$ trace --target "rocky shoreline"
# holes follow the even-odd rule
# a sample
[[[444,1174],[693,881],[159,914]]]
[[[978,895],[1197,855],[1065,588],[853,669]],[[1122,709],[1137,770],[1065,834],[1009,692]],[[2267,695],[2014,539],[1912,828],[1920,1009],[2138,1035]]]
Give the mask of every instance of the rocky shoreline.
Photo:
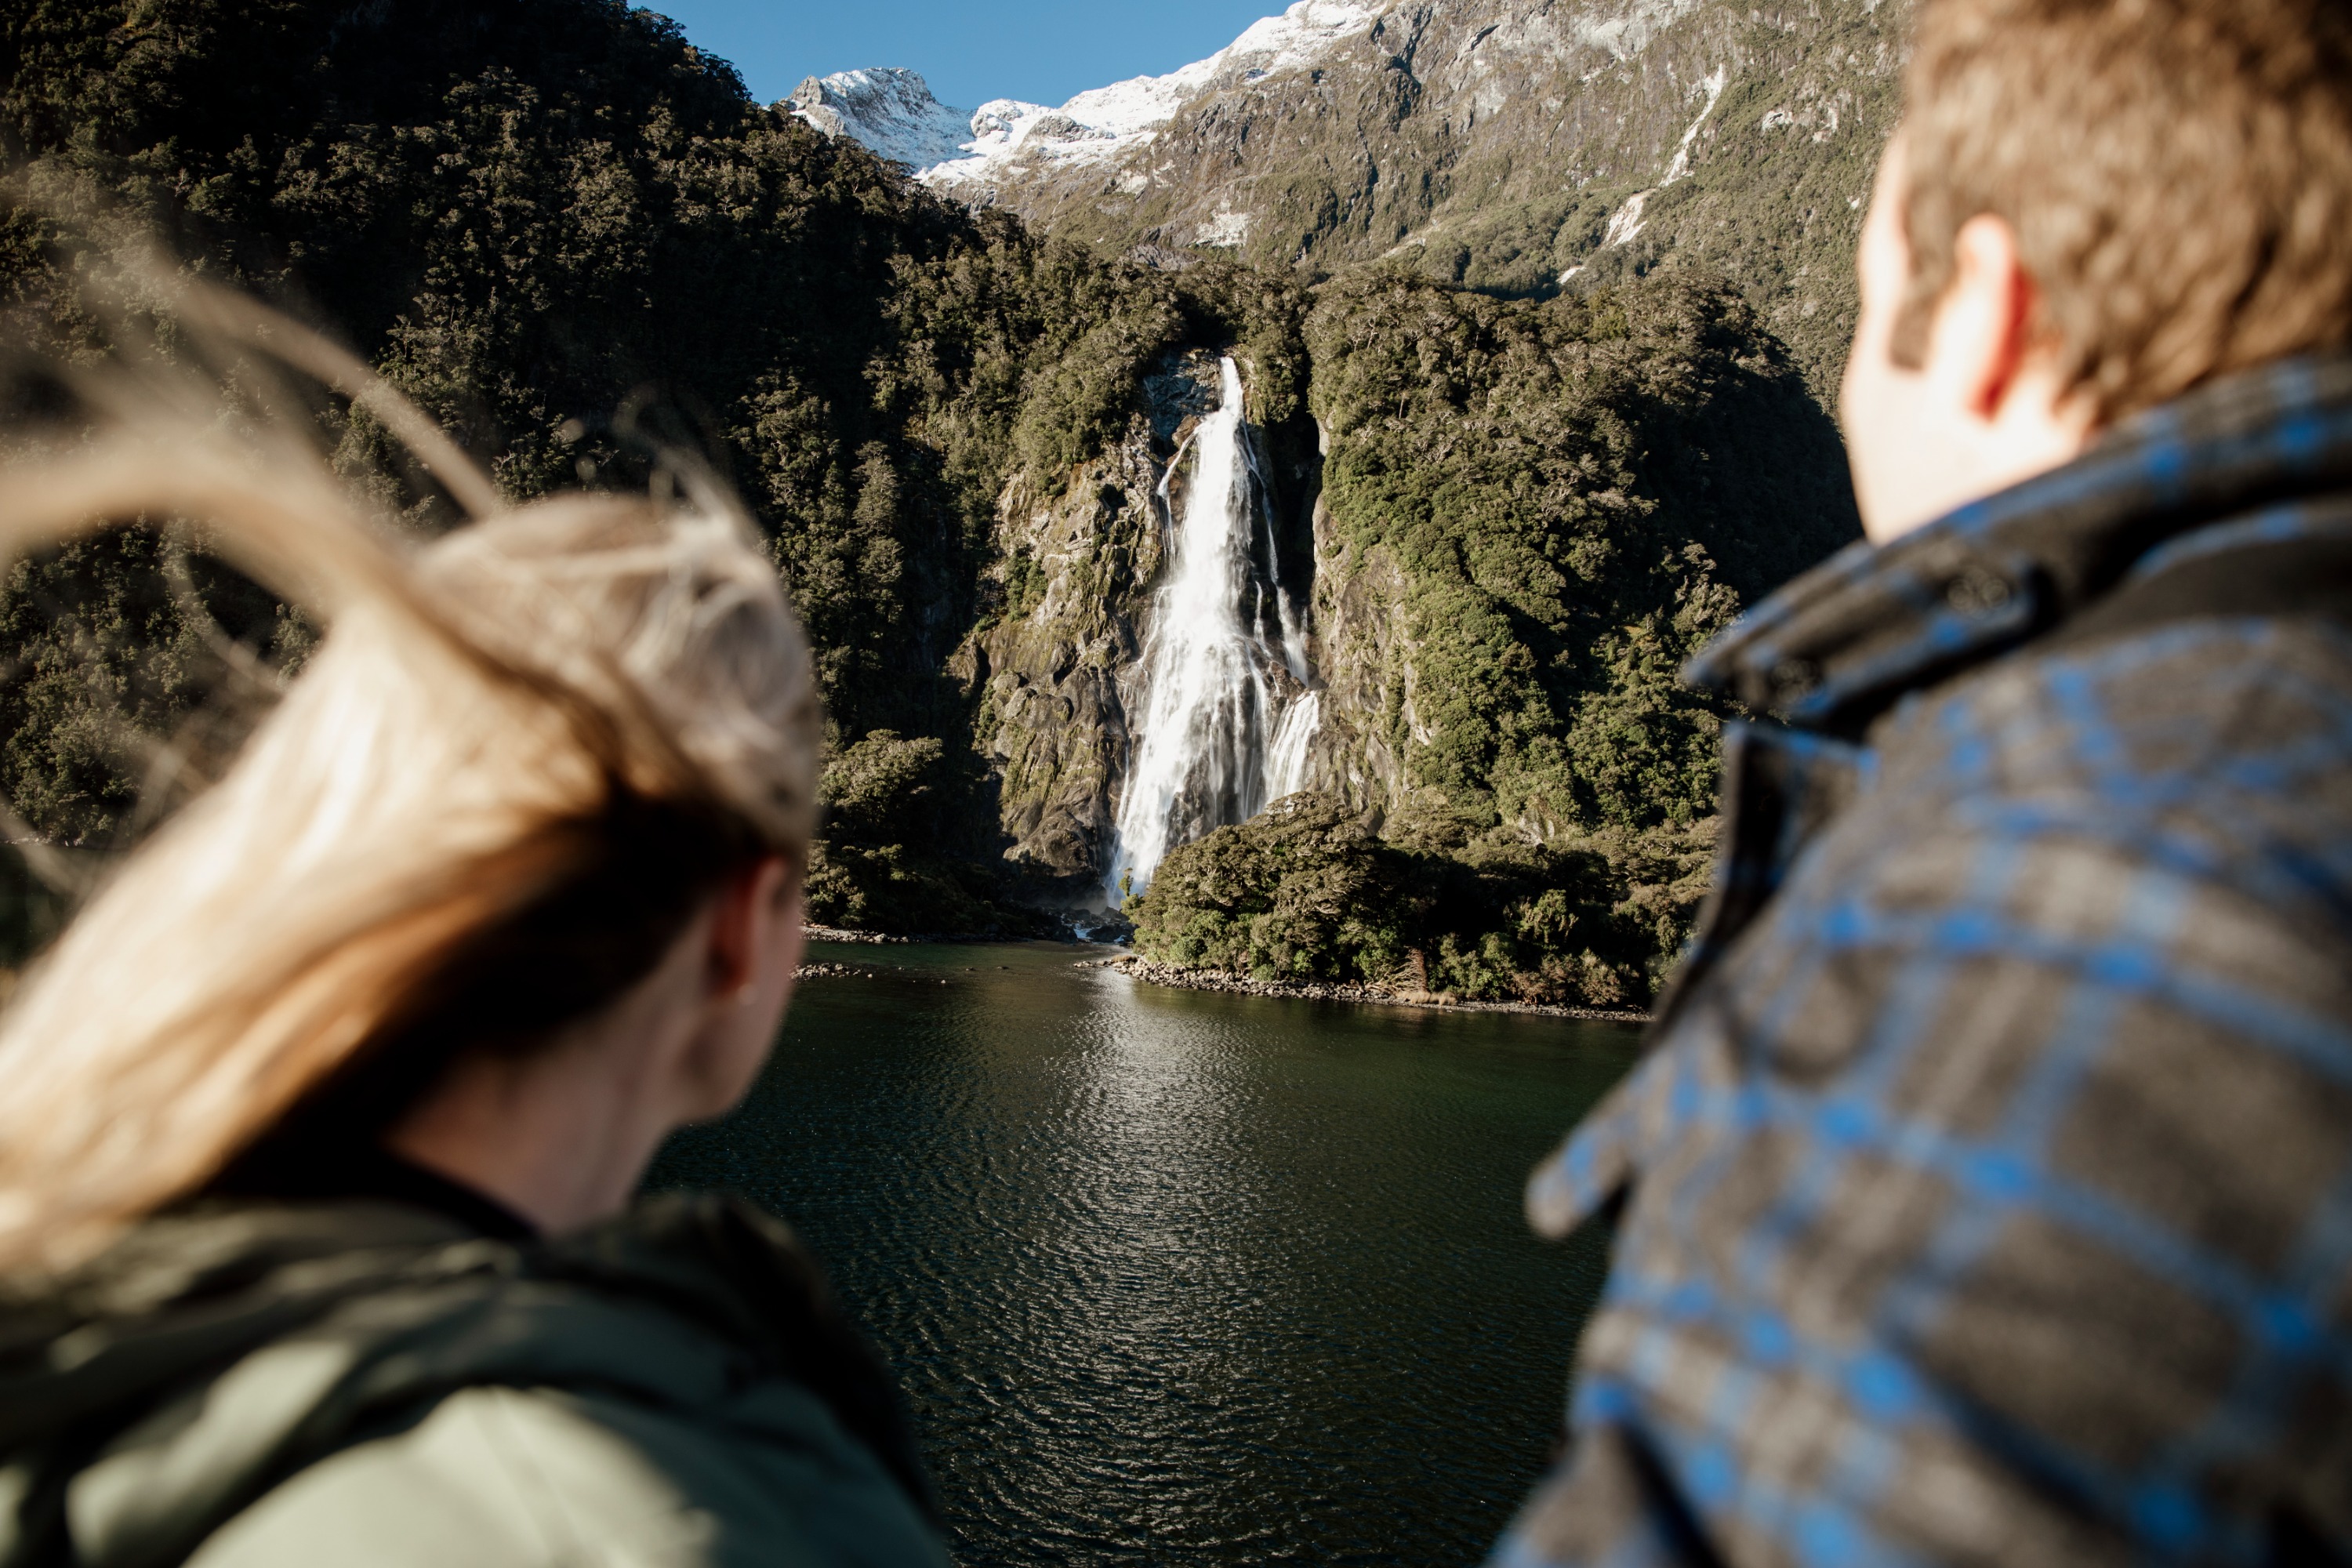
[[[1443,994],[1413,993],[1387,987],[1317,983],[1300,984],[1266,982],[1228,973],[1162,964],[1130,954],[1077,961],[1074,968],[1114,970],[1142,982],[1169,987],[1280,998],[1328,1001],[1457,1012],[1508,1013],[1585,1021],[1638,1024],[1649,1022],[1648,1014],[1633,1011],[1458,999]],[[950,979],[892,965],[817,962],[804,963],[796,971],[796,978],[913,979],[927,984],[949,984]],[[871,944],[908,944],[929,939],[811,928],[811,939]]]
[[[809,924],[803,924],[803,935],[808,941],[866,945],[900,945],[926,942],[949,942],[967,939],[945,936],[908,936]]]
[[[932,975],[894,965],[885,968],[874,965],[821,962],[802,964],[795,971],[795,980],[816,978],[853,978],[871,980],[887,978],[943,985],[949,984],[949,977]]]
[[[1079,944],[1122,939],[1132,930],[1122,919],[1084,911],[1047,911],[1047,916],[1060,925],[1059,935],[1048,935],[1037,931],[899,934],[803,923],[803,935],[810,942],[866,945],[950,944],[973,945],[1057,940]]]
[[[1386,987],[1316,983],[1299,984],[1261,981],[1220,971],[1202,970],[1158,963],[1135,954],[1122,957],[1080,961],[1076,967],[1112,969],[1143,982],[1170,987],[1282,998],[1334,1001],[1458,1012],[1498,1012],[1589,1021],[1642,1024],[1650,1020],[1643,1012],[1456,999],[1442,994],[1411,993]]]

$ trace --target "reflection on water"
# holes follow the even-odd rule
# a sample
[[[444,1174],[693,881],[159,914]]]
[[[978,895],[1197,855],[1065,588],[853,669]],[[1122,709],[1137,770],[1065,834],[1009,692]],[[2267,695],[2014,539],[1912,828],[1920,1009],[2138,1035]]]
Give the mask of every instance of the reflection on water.
[[[656,1170],[656,1184],[730,1184],[790,1218],[814,1245],[906,1383],[968,1567],[1161,1562],[1363,1563],[1475,1562],[1536,1473],[1558,1416],[1573,1332],[1597,1290],[1603,1259],[1596,1238],[1551,1248],[1527,1237],[1517,1201],[1523,1173],[1631,1062],[1631,1030],[1503,1016],[1452,1016],[1166,991],[1072,964],[1073,949],[1038,946],[828,950],[824,959],[903,968],[896,978],[810,981],[761,1086],[736,1117],[679,1136]]]

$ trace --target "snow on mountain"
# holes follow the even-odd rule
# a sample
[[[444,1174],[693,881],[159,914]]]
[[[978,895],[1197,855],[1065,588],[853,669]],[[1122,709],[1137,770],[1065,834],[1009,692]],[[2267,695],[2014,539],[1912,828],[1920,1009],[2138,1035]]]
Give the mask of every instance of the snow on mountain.
[[[920,75],[900,68],[870,68],[805,79],[787,101],[791,112],[830,137],[849,136],[882,156],[920,169],[960,157],[974,132],[966,112],[940,104]]]
[[[1011,100],[992,100],[974,114],[966,155],[920,170],[924,182],[940,189],[987,184],[1003,165],[1017,161],[1059,168],[1101,163],[1146,142],[1192,99],[1227,80],[1255,80],[1318,64],[1335,45],[1369,30],[1381,16],[1382,5],[1370,0],[1298,0],[1282,14],[1259,20],[1219,53],[1161,77],[1142,77],[1080,93],[1057,109]]]
[[[1611,216],[1600,247],[1603,250],[1624,247],[1638,237],[1646,226],[1645,213],[1647,201],[1659,191],[1690,176],[1692,146],[1719,101],[1728,79],[1728,68],[1720,66],[1695,86],[1706,96],[1704,108],[1685,132],[1659,184],[1633,194]],[[1585,269],[1580,263],[1561,272],[1560,280],[1563,285]]]
[[[1369,30],[1382,13],[1375,0],[1298,0],[1286,13],[1257,21],[1223,51],[1168,75],[1136,79],[1081,93],[1058,109],[1006,98],[989,101],[970,117],[938,103],[920,76],[905,69],[872,68],[807,79],[789,101],[794,113],[830,136],[848,135],[885,156],[913,164],[925,183],[942,189],[987,184],[1005,165],[1014,163],[1056,169],[1102,163],[1147,142],[1188,102],[1225,81],[1253,81],[1317,65],[1334,45]]]

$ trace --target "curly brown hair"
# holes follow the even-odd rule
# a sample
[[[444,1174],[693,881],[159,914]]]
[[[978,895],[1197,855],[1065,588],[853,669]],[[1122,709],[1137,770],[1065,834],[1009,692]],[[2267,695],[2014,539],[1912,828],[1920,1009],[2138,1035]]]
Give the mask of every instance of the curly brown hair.
[[[2037,326],[2058,355],[2063,380],[2108,421],[2160,404],[2209,379],[2284,356],[2352,342],[2352,8],[2342,0],[1923,0],[1907,80],[1906,210],[1915,271],[1894,346],[1899,363],[1919,363],[1934,304],[1951,282],[1958,231],[1979,213],[2008,220],[2039,292]]]

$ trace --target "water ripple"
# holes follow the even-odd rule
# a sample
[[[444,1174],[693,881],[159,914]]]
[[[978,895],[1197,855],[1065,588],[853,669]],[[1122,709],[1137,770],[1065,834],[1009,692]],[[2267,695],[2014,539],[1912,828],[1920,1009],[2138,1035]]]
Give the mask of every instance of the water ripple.
[[[731,1185],[790,1218],[818,1248],[908,1387],[967,1568],[1189,1561],[1215,1564],[1475,1563],[1534,1477],[1558,1416],[1571,1342],[1605,1265],[1596,1240],[1547,1248],[1525,1235],[1517,1193],[1524,1171],[1631,1061],[1632,1034],[1614,1027],[1492,1015],[1454,1016],[1141,988],[1121,975],[1072,969],[1067,947],[891,949],[905,979],[810,981],[761,1084],[735,1117],[678,1136],[656,1167],[654,1184]]]

